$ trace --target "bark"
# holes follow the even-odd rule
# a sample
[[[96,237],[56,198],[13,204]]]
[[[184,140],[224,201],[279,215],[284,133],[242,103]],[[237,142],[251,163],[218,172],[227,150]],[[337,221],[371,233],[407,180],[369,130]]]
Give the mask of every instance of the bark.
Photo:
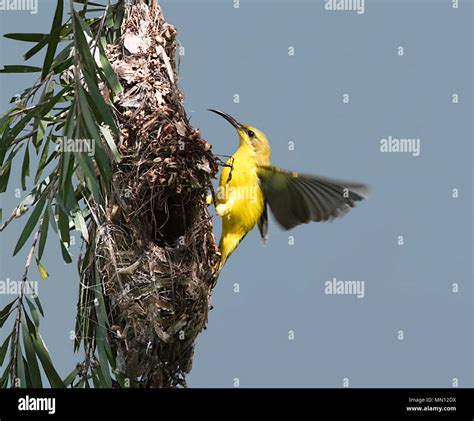
[[[176,29],[165,21],[158,5],[154,2],[135,0],[126,10],[123,23],[123,35],[116,45],[108,45],[107,54],[124,88],[124,93],[114,100],[115,114],[122,135],[117,145],[123,159],[114,170],[113,192],[105,210],[108,222],[99,229],[95,263],[105,287],[112,333],[109,338],[117,356],[117,369],[130,379],[132,387],[170,387],[185,386],[185,376],[191,369],[195,339],[207,323],[211,292],[214,282],[213,266],[217,258],[217,248],[205,199],[206,192],[217,171],[217,161],[209,145],[189,123],[183,104],[183,94],[178,85],[176,66]]]

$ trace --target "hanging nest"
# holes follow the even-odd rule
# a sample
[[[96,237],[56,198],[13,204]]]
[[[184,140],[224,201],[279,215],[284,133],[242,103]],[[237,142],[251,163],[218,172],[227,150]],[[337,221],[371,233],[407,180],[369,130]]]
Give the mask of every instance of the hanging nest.
[[[194,344],[197,336],[206,325],[214,281],[213,269],[218,253],[205,198],[211,180],[217,173],[218,165],[209,145],[189,123],[183,105],[183,94],[177,84],[176,61],[176,29],[164,20],[158,5],[136,1],[126,10],[122,26],[122,37],[116,44],[107,46],[107,55],[125,90],[114,99],[115,115],[122,135],[117,146],[123,159],[114,169],[113,192],[104,211],[107,222],[99,227],[95,226],[97,242],[94,266],[102,281],[107,299],[111,329],[109,340],[117,356],[117,370],[130,379],[132,387],[170,387],[185,386],[185,374],[191,370]]]

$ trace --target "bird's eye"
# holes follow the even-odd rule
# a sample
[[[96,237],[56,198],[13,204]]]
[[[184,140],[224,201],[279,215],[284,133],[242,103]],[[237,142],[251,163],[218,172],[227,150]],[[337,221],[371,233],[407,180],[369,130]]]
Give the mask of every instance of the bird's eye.
[[[251,138],[255,137],[255,135],[254,131],[250,130],[248,132],[248,136]]]

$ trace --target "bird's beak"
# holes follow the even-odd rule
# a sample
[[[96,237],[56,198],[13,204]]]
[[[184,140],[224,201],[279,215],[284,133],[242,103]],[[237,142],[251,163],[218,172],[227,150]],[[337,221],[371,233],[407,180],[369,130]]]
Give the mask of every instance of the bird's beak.
[[[218,110],[212,109],[207,109],[210,111],[215,113],[219,115],[225,119],[233,126],[238,130],[242,129],[243,126],[239,123],[232,117],[226,113]]]

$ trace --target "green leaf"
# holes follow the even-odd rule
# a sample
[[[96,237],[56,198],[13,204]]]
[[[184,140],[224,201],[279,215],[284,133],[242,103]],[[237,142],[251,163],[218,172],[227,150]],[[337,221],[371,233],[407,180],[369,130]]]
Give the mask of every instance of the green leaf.
[[[127,385],[126,380],[130,378],[123,373],[119,372],[117,372],[115,377],[121,388],[125,389],[131,386]]]
[[[72,0],[75,2],[73,3],[78,3],[87,5],[92,6],[104,8],[106,7],[106,5],[93,2],[86,0]]]
[[[48,175],[41,183],[36,185],[26,197],[22,200],[18,206],[19,207],[25,207],[27,208],[31,206],[36,202],[38,201],[41,196],[45,191],[51,180],[49,176]]]
[[[119,152],[117,148],[111,132],[109,128],[104,126],[100,126],[100,129],[113,155],[116,162],[121,162],[121,157]]]
[[[38,333],[36,338],[31,337],[36,354],[38,357],[51,386],[51,387],[56,388],[63,388],[65,387],[62,381],[54,367],[52,363],[51,358],[42,338],[40,334]]]
[[[5,306],[1,311],[0,309],[0,328],[3,327],[4,324],[8,318],[11,309],[17,300],[17,298]]]
[[[47,209],[48,211],[49,216],[48,218],[54,231],[59,235],[56,221],[55,216],[51,203],[51,201],[48,201]]]
[[[10,376],[10,372],[12,368],[13,364],[13,360],[10,360],[10,361],[5,368],[5,370],[2,375],[2,377],[0,380],[0,389],[5,389],[8,383],[8,380]]]
[[[27,222],[14,249],[14,257],[18,253],[25,243],[30,236],[37,224],[39,220],[40,216],[45,204],[46,196],[44,193],[37,203],[35,208],[33,212]]]
[[[111,349],[110,351],[107,335],[107,328],[109,324],[104,298],[102,291],[102,284],[97,272],[95,274],[96,284],[94,288],[95,297],[97,301],[96,310],[97,321],[96,330],[96,345],[98,353],[99,366],[101,382],[105,381],[105,387],[112,387],[112,382],[108,362],[111,355]]]
[[[119,94],[124,90],[106,55],[103,45],[99,43],[100,60],[103,69],[107,84],[111,89],[115,95]]]
[[[44,138],[48,123],[49,114],[44,115],[36,115],[32,126],[33,130],[37,132],[35,137],[33,141],[36,151]],[[52,80],[47,83],[43,83],[43,90],[41,95],[37,103],[43,103],[45,104],[49,102],[53,96],[56,84],[56,80]],[[61,98],[58,102],[62,102]]]
[[[38,310],[31,300],[29,299],[27,295],[24,295],[24,299],[25,298],[27,303],[36,328],[39,328],[39,314]],[[36,337],[36,329],[34,333]],[[30,282],[30,287],[32,287],[31,283]]]
[[[36,130],[37,130],[36,136],[34,137],[33,142],[37,152],[45,136],[48,125],[48,121],[40,119],[38,119]]]
[[[70,385],[78,375],[79,373],[78,369],[77,367],[73,369],[73,370],[63,381],[63,382],[66,387]]]
[[[116,135],[119,133],[114,121],[112,113],[109,106],[105,102],[103,97],[94,81],[90,77],[87,73],[84,73],[84,77],[86,81],[87,85],[89,89],[89,95],[86,94],[86,98],[88,99],[89,106],[93,111],[95,115],[98,122],[102,122],[109,126],[113,130]]]
[[[11,172],[11,161],[9,161],[4,169],[3,166],[0,170],[0,193],[4,193],[7,189],[10,176]]]
[[[74,134],[75,130],[77,127],[75,119],[75,115],[76,105],[77,107],[76,101],[72,101],[70,105],[70,106],[63,129],[63,138],[66,137],[66,139],[70,139],[74,138]]]
[[[62,206],[58,206],[57,204],[56,209],[58,217],[58,225],[60,233],[60,237],[63,243],[67,244],[68,247],[70,243],[69,216],[65,211]],[[56,200],[59,205],[58,200],[59,199],[57,196]]]
[[[89,242],[89,236],[87,227],[86,222],[83,215],[81,210],[80,209],[74,212],[74,222],[76,230],[80,231],[83,237],[86,242]]]
[[[68,249],[62,241],[60,239],[60,245],[63,259],[67,264],[72,263],[72,257]]]
[[[45,47],[49,42],[52,37],[56,37],[59,33],[60,36],[66,36],[68,33],[68,29],[67,31],[68,27],[70,32],[70,25],[63,25],[62,27],[58,28],[57,28],[34,46],[34,47],[27,51],[24,55],[24,60],[28,60],[35,55]]]
[[[40,236],[38,248],[38,260],[42,258],[46,242],[49,229],[49,215],[48,209],[46,209],[43,216],[43,222],[40,233]]]
[[[27,123],[32,119],[36,117],[42,117],[49,113],[56,103],[61,100],[66,93],[72,89],[71,87],[65,87],[52,98],[48,100],[45,104],[37,105],[33,109],[29,110],[23,118],[10,130],[6,130],[3,134],[2,139],[0,142],[0,165],[4,164],[3,163],[4,155],[10,146],[12,141],[23,131]]]
[[[24,316],[26,324],[27,324],[28,331],[33,334],[36,338],[37,331],[35,326],[31,319],[26,312],[22,312],[24,313],[22,315]]]
[[[0,168],[0,173],[5,174],[7,171],[9,166],[10,168],[11,166],[11,162],[12,162],[14,158],[21,149],[23,146],[24,145],[20,145],[16,147],[9,153],[9,155],[3,164]]]
[[[115,20],[114,24],[114,28],[118,33],[119,35],[121,32],[121,28],[123,21],[123,20],[125,13],[125,7],[124,2],[119,2],[116,7]]]
[[[69,57],[65,59],[64,60],[53,63],[52,68],[53,73],[57,75],[62,73],[67,69],[73,65],[74,63],[73,57]]]
[[[40,313],[43,318],[44,316],[44,312],[41,303],[37,294],[35,294],[33,298],[36,304],[37,308]]]
[[[10,147],[12,142],[16,137],[22,131],[26,125],[32,118],[35,110],[30,110],[12,129],[8,124],[3,132],[2,137],[0,144],[0,165],[3,165],[5,156],[7,151]],[[12,123],[14,119],[13,117],[7,121]],[[17,110],[13,108],[12,112]]]
[[[77,384],[75,388],[77,389],[86,388],[86,379],[84,376]]]
[[[110,1],[106,11],[106,27],[110,29],[114,27],[114,9],[112,6],[111,8]]]
[[[82,171],[85,183],[87,187],[92,194],[94,199],[97,204],[102,204],[103,200],[101,195],[97,177],[95,173],[93,164],[91,159],[86,154],[80,153],[75,153],[76,160],[77,160]]]
[[[29,147],[29,143],[26,144],[25,152],[22,165],[21,182],[23,191],[27,190],[26,189],[26,178],[30,176],[30,160]]]
[[[22,65],[4,65],[4,66],[1,70],[0,68],[0,73],[33,73],[40,72],[42,69],[38,67]]]
[[[24,388],[28,387],[27,381],[26,380],[25,369],[24,365],[22,348],[20,343],[18,341],[17,345],[16,366],[16,377],[17,375],[16,381],[19,380],[20,384],[19,383],[20,388]]]
[[[0,388],[5,388],[8,383],[8,381],[11,369],[13,364],[13,360],[10,360],[5,369],[0,380]]]
[[[67,198],[70,193],[71,188],[73,181],[73,179],[75,164],[74,154],[70,152],[63,152],[61,158],[60,164],[61,168],[60,177],[60,184],[62,188],[61,196],[63,201],[67,205]],[[67,209],[71,209],[68,206]]]
[[[97,67],[94,59],[92,56],[89,44],[87,41],[85,34],[91,37],[90,29],[85,21],[81,18],[77,12],[75,12],[73,17],[75,24],[75,29],[74,36],[75,34],[76,47],[81,59],[77,64],[81,66],[84,71],[88,72],[91,77],[96,78],[96,69]]]
[[[35,184],[37,184],[47,164],[46,164],[48,160],[48,154],[51,141],[51,137],[48,137],[44,143],[42,151],[38,165],[34,180]]]
[[[93,384],[96,389],[102,388],[106,388],[107,386],[107,382],[99,368],[92,371],[92,378]]]
[[[37,265],[40,275],[43,280],[47,279],[49,276],[48,272],[46,270],[43,266],[38,258],[36,258],[36,261]]]
[[[110,190],[111,182],[111,172],[108,159],[102,147],[101,140],[96,122],[91,113],[87,101],[87,94],[81,86],[78,90],[81,109],[83,116],[83,120],[87,128],[90,138],[95,140],[95,152],[94,157],[103,179],[106,190]]]
[[[2,366],[7,352],[8,347],[12,334],[10,333],[5,340],[0,348],[0,366]]]
[[[38,33],[10,33],[3,36],[6,38],[20,41],[29,42],[39,42],[41,41],[48,36],[48,34]]]
[[[22,331],[23,341],[24,346],[26,355],[27,367],[32,388],[42,388],[41,374],[40,371],[33,343],[31,334],[28,330],[27,326],[23,318],[22,323],[23,327]]]
[[[63,0],[57,0],[57,5],[55,13],[51,30],[51,35],[48,43],[48,47],[45,58],[42,71],[42,80],[45,79],[49,72],[55,56],[58,44],[60,40],[60,32],[54,32],[62,27],[62,21],[64,9],[64,4]]]

